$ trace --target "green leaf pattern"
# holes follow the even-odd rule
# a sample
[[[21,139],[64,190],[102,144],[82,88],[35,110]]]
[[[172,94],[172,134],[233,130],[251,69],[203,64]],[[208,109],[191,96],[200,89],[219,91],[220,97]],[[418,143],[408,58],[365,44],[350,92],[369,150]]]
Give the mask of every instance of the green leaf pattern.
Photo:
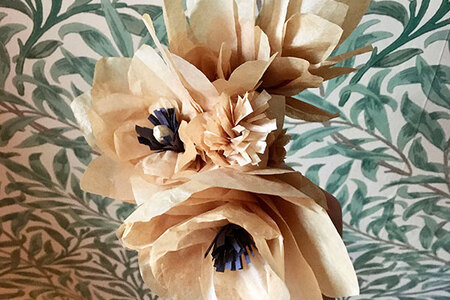
[[[318,125],[286,119],[286,127],[292,138],[287,159],[290,164],[339,199],[343,207],[344,237],[360,281],[361,295],[351,299],[450,299],[450,170],[449,166],[450,144],[450,96],[449,37],[449,0],[374,0],[361,24],[334,54],[338,54],[372,43],[375,52],[342,62],[339,66],[358,68],[357,72],[328,81],[322,88],[303,92],[300,99],[332,112],[339,112],[341,117]],[[115,230],[134,209],[134,205],[83,192],[80,187],[80,178],[86,166],[98,153],[89,147],[79,131],[70,108],[70,102],[92,84],[95,62],[102,56],[131,56],[140,44],[154,45],[140,19],[140,14],[149,13],[153,19],[159,40],[168,43],[161,9],[154,1],[100,0],[44,1],[40,0],[0,0],[0,299],[158,299],[147,288],[140,277],[136,253],[123,249],[115,236]]]

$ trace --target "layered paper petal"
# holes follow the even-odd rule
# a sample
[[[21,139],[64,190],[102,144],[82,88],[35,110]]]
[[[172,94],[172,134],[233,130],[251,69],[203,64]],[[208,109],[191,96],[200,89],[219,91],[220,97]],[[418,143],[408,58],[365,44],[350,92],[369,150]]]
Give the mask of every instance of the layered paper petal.
[[[321,299],[321,293],[334,297],[355,294],[359,291],[356,277],[344,245],[325,210],[298,188],[311,195],[320,195],[320,190],[312,191],[305,178],[295,187],[284,181],[279,176],[242,174],[238,177],[222,168],[193,175],[187,183],[172,190],[156,194],[138,208],[126,221],[118,232],[118,236],[128,248],[138,250],[140,254],[140,263],[146,282],[163,296],[176,299],[181,299],[187,296],[199,299],[211,299],[204,295],[212,295],[218,298],[235,297],[235,299],[274,299],[275,295],[285,295],[286,299]],[[256,244],[255,257],[251,257],[251,263],[244,266],[244,272],[226,272],[222,274],[214,273],[212,265],[207,258],[202,261],[206,249],[219,228],[229,223],[237,224],[249,232]],[[182,258],[191,262],[182,262],[192,270],[176,267],[176,258]],[[182,272],[198,274],[196,282]],[[171,203],[163,209],[153,201]],[[193,285],[188,295],[183,289],[188,283]],[[303,281],[297,280],[301,274]],[[230,284],[226,290],[224,283]]]

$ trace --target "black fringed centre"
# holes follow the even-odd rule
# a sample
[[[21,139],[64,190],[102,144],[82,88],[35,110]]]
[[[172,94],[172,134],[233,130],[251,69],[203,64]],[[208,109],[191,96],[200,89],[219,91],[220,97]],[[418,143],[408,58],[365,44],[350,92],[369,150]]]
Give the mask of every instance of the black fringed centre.
[[[214,266],[217,272],[223,272],[227,269],[234,271],[243,269],[243,264],[242,257],[243,255],[248,265],[250,262],[250,252],[252,256],[254,256],[252,246],[255,246],[253,239],[245,229],[235,224],[228,224],[220,229],[220,230],[211,244],[208,248],[205,254],[205,259],[212,248],[212,255],[214,262]]]
[[[139,143],[149,146],[151,150],[160,152],[167,151],[184,152],[184,146],[178,134],[179,124],[176,117],[175,109],[171,108],[167,109],[163,108],[155,111],[147,118],[155,127],[160,125],[165,126],[171,131],[171,134],[166,135],[162,136],[162,139],[158,141],[154,135],[154,130],[149,128],[137,126],[136,124],[135,129],[139,136],[138,139]]]

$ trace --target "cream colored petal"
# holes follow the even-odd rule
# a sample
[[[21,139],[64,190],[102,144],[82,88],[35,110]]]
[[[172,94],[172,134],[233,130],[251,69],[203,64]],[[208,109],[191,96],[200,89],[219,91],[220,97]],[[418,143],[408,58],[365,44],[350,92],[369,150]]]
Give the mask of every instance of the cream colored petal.
[[[240,23],[240,43],[241,47],[240,48],[241,62],[250,61],[257,59],[255,55],[256,53],[255,48],[256,44],[255,39],[255,28],[254,21],[252,22],[241,20]]]
[[[110,159],[104,155],[95,158],[88,166],[80,182],[81,187],[84,191],[124,201],[134,202],[129,178],[133,174],[134,166],[128,163],[119,163]]]
[[[91,123],[93,133],[95,137],[96,141],[96,145],[100,151],[110,157],[116,159],[114,160],[119,160],[115,151],[114,140],[113,133],[117,126],[117,124],[112,128],[107,124],[105,122],[94,110],[90,110],[88,114],[89,119]]]
[[[143,98],[137,97],[132,95],[119,93],[112,94],[108,94],[104,97],[94,102],[92,107],[95,111],[108,125],[116,127],[128,119],[136,116],[146,118],[148,114],[147,110],[147,106]]]
[[[287,20],[294,15],[301,12],[301,9],[303,0],[290,0],[288,6],[286,20]]]
[[[255,58],[258,60],[268,60],[270,59],[271,49],[268,37],[267,36],[261,29],[259,26],[255,27]]]
[[[332,65],[350,58],[351,57],[373,51],[373,47],[371,45],[367,45],[362,47],[361,47],[347,52],[342,54],[331,57],[326,61],[320,65]]]
[[[97,97],[104,95],[106,93],[129,93],[128,78],[128,70],[132,59],[126,58],[101,58],[97,63],[95,69],[93,84],[92,95],[94,103],[95,103]]]
[[[349,9],[347,13],[346,18],[344,22],[341,27],[343,28],[343,33],[340,40],[340,43],[346,39],[353,31],[357,26],[361,20],[367,9],[370,3],[370,0],[336,0],[348,5]]]
[[[236,6],[237,4],[238,14],[239,20],[252,23],[254,25],[255,21],[256,9],[257,9],[256,4],[256,0],[235,0]]]
[[[294,80],[299,77],[303,75],[304,76],[309,73],[310,63],[306,60],[301,58],[293,57],[276,57],[272,63],[267,70],[263,77],[263,82],[262,86],[266,88],[269,87],[275,87],[283,83]]]
[[[219,56],[216,69],[218,78],[221,79],[227,79],[231,71],[231,59],[232,53],[231,49],[228,44],[224,43],[222,43],[219,54]]]
[[[152,266],[150,263],[150,256],[151,248],[146,248],[146,249],[139,251],[138,254],[139,267],[142,278],[150,290],[155,294],[164,299],[164,298],[168,297],[168,291],[167,287],[160,285],[157,280],[152,270]]]
[[[148,155],[151,151],[148,146],[140,144],[138,140],[138,136],[135,130],[135,126],[140,122],[137,120],[130,120],[120,125],[115,131],[114,134],[114,139],[115,151],[120,160],[127,161],[139,158]],[[146,123],[149,122],[145,119],[139,123]]]
[[[214,273],[214,280],[215,292],[219,300],[220,299],[253,300],[270,300],[274,299],[281,300],[287,300],[292,299],[284,282],[270,267],[258,253],[256,252],[250,264],[245,266],[244,269],[237,272]]]
[[[313,270],[323,294],[329,297],[340,297],[357,295],[359,292],[358,281],[352,263],[342,240],[325,210],[315,203],[313,209],[294,205],[288,202],[278,201],[276,205],[284,219],[292,231],[303,256],[304,256]]]
[[[187,220],[188,216],[184,215],[167,215],[158,216],[147,222],[138,222],[130,224],[122,224],[120,228],[117,231],[117,235],[122,244],[128,249],[135,250],[142,250],[150,246],[168,229]]]
[[[163,80],[171,75],[170,74],[162,59],[156,54],[149,50],[145,47],[138,50],[136,54],[138,54],[145,60],[143,60],[137,55],[134,56],[131,63],[128,76],[130,81],[130,89],[132,94],[146,99],[147,102],[156,101],[161,97],[167,97],[165,98],[175,99],[176,95],[168,85],[170,82]]]
[[[284,239],[285,259],[285,282],[289,290],[291,296],[291,300],[302,300],[307,299],[316,300],[321,300],[322,296],[318,282],[311,268],[308,264],[301,252],[288,225],[275,207],[274,202],[280,201],[279,197],[275,199],[268,197],[262,197],[262,198],[269,209],[264,209],[269,212],[274,221],[276,221],[282,233]]]
[[[186,18],[184,11],[183,4],[182,0],[164,0],[164,6],[163,4],[164,14],[164,19],[168,37],[170,50],[173,53],[182,56],[193,48],[194,48],[194,44],[192,40],[192,33],[188,24]]]
[[[309,88],[315,88],[320,86],[323,82],[323,78],[319,76],[312,75],[309,71],[301,75],[297,78],[285,84],[278,87],[269,89],[272,94],[277,94],[287,96],[291,96],[299,94],[302,91]]]
[[[303,101],[289,97],[286,97],[286,115],[292,118],[297,119],[303,120],[311,122],[324,122],[339,116],[339,114],[335,114],[325,111]]]
[[[183,121],[180,125],[179,130],[178,128],[179,135],[181,140],[184,144],[185,151],[180,155],[178,156],[177,163],[175,168],[175,172],[178,172],[185,169],[196,159],[197,155],[197,150],[195,146],[188,133],[189,129],[187,122]],[[196,132],[198,131],[193,131]]]
[[[134,177],[131,181],[136,202],[141,205],[125,220],[125,223],[142,222],[146,222],[158,215],[160,215],[166,212],[173,207],[189,198],[192,194],[209,188],[208,186],[195,182],[190,181],[169,190],[160,190],[161,187],[151,184],[139,177]]]
[[[246,191],[256,193],[267,194],[271,195],[275,194],[283,197],[302,198],[310,199],[299,190],[290,185],[288,185],[270,176],[256,176],[245,174],[239,174],[238,177],[233,169],[218,169],[200,173],[192,177],[191,180],[201,183],[207,186],[213,186]]]
[[[189,181],[173,188],[155,193],[150,189],[146,194],[145,190],[148,189],[145,182],[137,183],[138,187],[147,198],[127,219],[124,223],[145,222],[156,216],[164,213],[173,207],[186,200],[193,194],[200,192],[213,187],[218,187],[271,195],[281,196],[294,203],[308,207],[315,202],[304,193],[307,193],[314,197],[315,201],[326,202],[325,196],[314,189],[310,182],[301,175],[295,176],[286,176],[290,174],[279,174],[275,176],[258,176],[242,173],[237,176],[235,169],[223,168],[217,168],[195,174],[191,177]],[[133,191],[136,185],[133,181]],[[284,181],[277,179],[278,177]]]
[[[190,93],[194,100],[202,107],[204,111],[211,111],[217,104],[219,95],[216,89],[205,75],[193,65],[188,62],[180,57],[172,54],[172,59],[175,65],[178,72],[180,73],[182,81],[185,87]]]
[[[220,50],[222,43],[227,43],[235,54],[237,50],[237,39],[234,6],[234,0],[223,0],[219,1],[215,0],[198,0],[195,4],[191,11],[190,18],[190,24],[196,38],[201,42],[205,43],[213,50],[217,52]]]
[[[141,59],[155,74],[161,75],[160,78],[167,84],[182,103],[183,114],[192,118],[199,112],[201,112],[201,108],[192,98],[182,84],[175,69],[171,57],[169,57],[169,53],[158,40],[151,18],[148,14],[144,14],[142,18],[162,57],[158,61],[158,55],[154,49],[144,44],[135,55]]]
[[[91,123],[88,117],[88,112],[91,108],[92,104],[92,97],[90,91],[81,95],[72,101],[71,106],[73,113],[81,131],[83,134],[87,142],[92,148],[96,149],[96,141],[93,132]]]
[[[141,173],[130,177],[130,183],[132,188],[133,196],[135,200],[136,204],[140,205],[148,201],[152,198],[154,194],[167,190],[172,187],[169,184],[168,186],[156,183],[157,180],[153,177],[143,175],[140,169]],[[137,165],[138,170],[139,169],[139,165]],[[168,204],[170,203],[165,203]],[[163,208],[165,207],[160,207]]]
[[[202,264],[211,265],[203,257],[203,249],[202,245],[196,245],[183,249],[168,253],[156,263],[152,260],[153,257],[151,253],[144,260],[140,254],[139,262],[144,281],[151,287],[157,287],[154,291],[163,293],[158,295],[167,299],[180,300],[191,300],[202,299],[203,292],[202,288],[204,283],[208,283],[208,274],[203,272]],[[213,270],[209,268],[210,276]]]
[[[324,81],[328,80],[347,74],[351,73],[357,70],[356,68],[342,67],[319,67],[321,68],[311,70],[311,73],[322,78],[323,78]]]
[[[165,151],[163,152],[158,152],[147,156],[146,158],[142,160],[142,168],[145,175],[156,176],[166,178],[171,178],[174,174],[176,164],[178,157],[182,154],[172,151]]]
[[[263,61],[259,60],[255,61],[250,61],[243,64],[233,71],[228,81],[229,86],[226,91],[230,95],[236,95],[245,93],[245,92],[254,90],[258,84],[264,73],[267,69],[271,63],[275,56],[271,56],[273,57],[268,61]]]
[[[312,14],[317,15],[341,27],[346,18],[347,13],[349,9],[348,5],[344,3],[334,0],[303,0],[300,12],[304,14]]]
[[[281,53],[283,40],[283,28],[286,18],[287,11],[289,0],[265,0],[257,21],[257,25],[266,33],[270,42],[271,48],[271,55],[277,52]]]
[[[307,60],[313,64],[319,63],[323,61],[332,53],[339,41],[342,34],[342,29],[337,25],[330,22],[325,19],[315,15],[309,14],[299,14],[292,16],[286,24],[286,29],[282,56],[292,56],[302,58]]]

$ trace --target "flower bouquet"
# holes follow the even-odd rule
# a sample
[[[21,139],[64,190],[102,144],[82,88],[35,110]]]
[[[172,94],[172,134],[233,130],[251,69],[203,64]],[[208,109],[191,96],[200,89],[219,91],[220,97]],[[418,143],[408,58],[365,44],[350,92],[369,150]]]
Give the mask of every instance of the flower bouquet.
[[[350,72],[355,69],[334,66],[345,59],[372,50],[369,46],[336,56],[330,56],[335,49],[355,28],[368,6],[368,0],[267,0],[258,6],[255,0],[186,0],[186,10],[181,0],[164,0],[164,16],[169,42],[168,49],[160,44],[149,15],[142,16],[157,49],[143,45],[132,58],[103,58],[96,65],[93,88],[73,102],[72,108],[82,131],[90,145],[101,153],[88,167],[80,183],[85,191],[138,204],[137,208],[117,231],[118,237],[126,248],[138,251],[140,268],[143,279],[152,291],[167,299],[322,299],[322,295],[337,297],[357,295],[359,290],[357,278],[343,242],[327,211],[330,197],[306,178],[285,164],[285,147],[290,140],[282,126],[286,116],[312,122],[323,122],[338,116],[291,97],[306,89],[320,86],[322,82]]]

